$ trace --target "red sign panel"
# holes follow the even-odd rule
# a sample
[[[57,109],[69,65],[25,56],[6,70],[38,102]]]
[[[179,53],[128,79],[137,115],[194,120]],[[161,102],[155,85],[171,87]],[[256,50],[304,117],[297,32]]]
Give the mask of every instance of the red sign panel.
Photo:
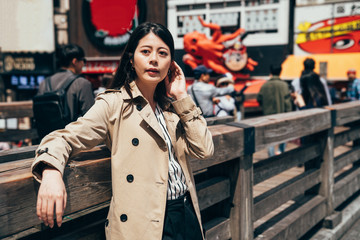
[[[145,0],[91,0],[93,1],[83,0],[82,13],[83,22],[86,33],[93,44],[100,48],[108,50],[121,50],[127,43],[132,30],[136,28],[141,23],[145,21],[146,17],[146,7]]]

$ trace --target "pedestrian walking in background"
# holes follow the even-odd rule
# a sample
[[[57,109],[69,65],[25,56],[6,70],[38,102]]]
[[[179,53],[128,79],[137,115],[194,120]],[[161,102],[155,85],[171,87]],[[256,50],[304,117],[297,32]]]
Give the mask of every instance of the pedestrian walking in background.
[[[83,150],[89,149],[104,141],[111,152],[112,199],[105,227],[106,238],[127,240],[140,239],[178,239],[195,240],[204,239],[199,208],[194,179],[188,157],[203,159],[212,155],[214,147],[211,134],[200,111],[186,91],[185,77],[182,70],[174,61],[174,41],[168,29],[160,24],[150,23],[143,23],[134,30],[125,48],[113,81],[110,85],[111,88],[98,96],[94,106],[81,118],[62,129],[49,134],[43,139],[36,152],[35,160],[32,165],[32,172],[37,180],[42,181],[38,192],[37,214],[44,224],[54,227],[53,213],[56,207],[56,220],[59,227],[61,225],[67,197],[62,175],[69,157]]]
[[[224,96],[214,97],[213,101],[215,105],[215,115],[220,117],[223,116],[236,116],[236,112],[235,99],[231,96],[233,95],[226,95]],[[225,88],[229,86],[234,84],[234,81],[230,78],[226,76],[222,76],[216,80],[214,85],[218,88]]]
[[[257,96],[257,100],[262,108],[263,114],[266,115],[288,112],[292,111],[292,106],[289,86],[285,81],[281,80],[279,76],[282,70],[281,65],[270,65],[270,78],[261,88]],[[286,147],[286,143],[281,143],[278,147],[278,151],[276,154],[280,154],[284,152]],[[275,155],[275,150],[274,146],[268,147],[268,153],[269,157],[273,156]]]
[[[195,102],[200,108],[202,112],[204,117],[213,117],[215,116],[213,100],[214,97],[230,94],[234,91],[234,86],[230,85],[224,88],[218,88],[213,85],[209,83],[210,79],[210,74],[212,71],[211,69],[207,69],[204,65],[200,65],[194,69],[194,75],[195,81],[192,85],[188,87],[188,94],[192,97]]]
[[[343,101],[349,101],[360,100],[360,79],[357,79],[356,76],[356,70],[354,69],[349,69],[347,72],[348,82],[348,86],[345,88],[341,89],[342,95],[344,95]]]
[[[77,75],[81,74],[82,70],[86,61],[85,54],[83,50],[80,46],[73,44],[69,44],[63,46],[60,50],[58,55],[60,68],[59,71],[50,77],[50,83],[52,91],[59,89],[63,85],[67,79],[74,77]],[[94,103],[94,96],[92,86],[90,81],[83,77],[79,76],[74,81],[69,87],[66,94],[67,98],[67,106],[70,112],[70,120],[75,121],[86,113]],[[40,95],[48,91],[46,84],[46,81],[41,82],[37,95]]]
[[[295,93],[295,102],[300,110],[304,109],[308,109],[330,105],[327,96],[324,86],[321,81],[318,74],[314,73],[310,73],[305,75],[301,77],[300,82],[301,90],[301,94]]]
[[[321,77],[316,73],[314,71],[315,65],[315,61],[311,58],[306,58],[303,63],[304,67],[304,69],[301,74],[300,78],[297,78],[292,81],[291,84],[293,87],[295,93],[298,94],[302,95],[302,90],[300,80],[303,76],[307,75],[317,75],[316,77],[314,76],[312,77],[315,78],[316,78],[320,79],[321,83],[322,84],[325,91],[326,96],[328,104],[329,105],[333,104],[332,103],[331,96],[327,83],[325,79]]]

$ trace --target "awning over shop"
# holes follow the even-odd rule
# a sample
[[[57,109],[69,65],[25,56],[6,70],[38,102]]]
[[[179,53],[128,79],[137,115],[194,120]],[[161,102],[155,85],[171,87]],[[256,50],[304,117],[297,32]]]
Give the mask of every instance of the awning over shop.
[[[286,60],[282,63],[282,71],[281,78],[286,80],[290,80],[296,78],[300,76],[303,69],[303,61],[307,58],[313,58],[315,61],[315,72],[319,73],[325,77],[329,81],[343,81],[348,79],[346,74],[347,70],[351,68],[356,69],[357,77],[360,77],[360,53],[334,53],[332,54],[324,54],[304,55],[298,56],[292,55],[288,56]]]

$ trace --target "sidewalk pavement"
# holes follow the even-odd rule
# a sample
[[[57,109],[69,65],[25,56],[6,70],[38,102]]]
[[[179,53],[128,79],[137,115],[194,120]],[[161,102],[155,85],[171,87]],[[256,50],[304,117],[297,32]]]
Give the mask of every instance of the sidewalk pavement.
[[[351,240],[360,239],[360,238],[350,238],[354,234],[360,236],[360,200],[360,196],[359,196],[350,203],[347,207],[342,210],[342,222],[337,226],[333,229],[329,229],[323,228],[318,231],[310,240]],[[356,222],[358,226],[357,230],[355,224]]]

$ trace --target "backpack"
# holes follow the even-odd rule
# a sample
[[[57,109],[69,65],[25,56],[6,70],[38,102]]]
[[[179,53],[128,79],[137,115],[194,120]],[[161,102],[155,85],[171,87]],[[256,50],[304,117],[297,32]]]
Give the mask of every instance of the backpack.
[[[33,114],[36,126],[38,133],[40,139],[49,133],[55,130],[64,128],[67,124],[71,122],[70,111],[67,102],[67,91],[70,86],[80,75],[71,75],[62,85],[59,89],[53,91],[51,87],[50,78],[48,76],[45,80],[45,92],[40,95],[36,95],[33,99]]]

